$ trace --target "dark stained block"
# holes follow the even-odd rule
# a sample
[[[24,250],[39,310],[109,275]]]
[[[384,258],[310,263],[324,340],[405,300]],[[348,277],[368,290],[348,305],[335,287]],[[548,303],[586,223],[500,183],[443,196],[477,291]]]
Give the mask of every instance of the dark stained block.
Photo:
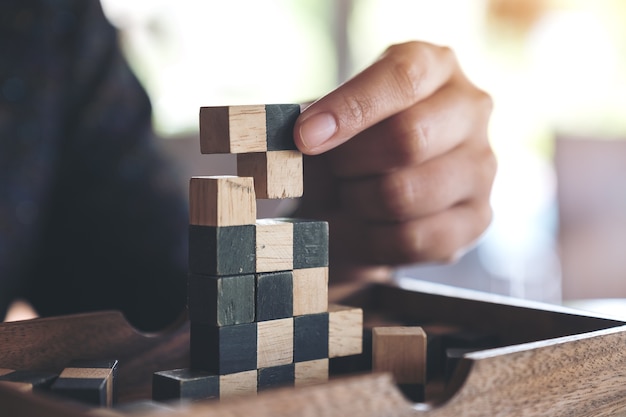
[[[222,227],[189,225],[189,272],[205,275],[217,276],[246,274],[255,272],[256,264],[255,225],[227,226]]]
[[[322,313],[318,314],[314,314],[294,317],[294,362],[300,362],[326,358],[328,357],[328,344],[329,326],[328,313]]]
[[[219,397],[219,376],[218,374],[184,368],[180,369],[156,372],[153,374],[152,389],[152,398],[156,401],[187,400],[199,400]]]
[[[188,279],[188,306],[190,320],[197,323],[219,326],[226,326],[245,323],[252,323],[255,319],[255,274],[223,276],[209,276],[190,273]]]
[[[292,222],[294,230],[293,243],[293,269],[298,269],[324,267],[328,266],[328,246],[329,232],[328,223],[324,221],[289,218],[282,218],[277,220]]]
[[[58,376],[58,374],[44,371],[22,370],[14,370],[0,375],[0,383],[8,384],[16,389],[29,392],[35,390],[40,390],[47,389],[54,381]]]
[[[267,151],[288,150],[296,150],[293,134],[295,124],[297,119],[300,114],[300,104],[269,104],[265,106],[266,116]]]
[[[295,368],[293,363],[291,364],[263,368],[258,370],[258,377],[257,386],[259,391],[272,388],[288,386],[293,386],[295,378]]]
[[[99,361],[83,360],[71,362],[62,372],[57,379],[51,386],[51,391],[56,394],[82,402],[94,405],[111,407],[115,400],[116,395],[115,380],[117,376],[118,360],[103,360]]]
[[[192,369],[202,370],[222,375],[252,370],[257,368],[257,323],[249,323],[223,327],[219,327],[191,322],[190,335],[190,361]]]
[[[291,271],[281,271],[283,272],[262,273],[256,274],[256,320],[261,321],[285,318],[291,317],[293,313],[293,275]]]

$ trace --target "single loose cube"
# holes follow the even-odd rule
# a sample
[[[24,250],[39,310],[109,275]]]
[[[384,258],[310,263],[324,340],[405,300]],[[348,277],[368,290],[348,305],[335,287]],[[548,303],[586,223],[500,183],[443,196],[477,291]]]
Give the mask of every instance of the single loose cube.
[[[262,273],[256,274],[256,321],[262,321],[291,317],[293,314],[293,274],[290,270],[280,272]]]
[[[229,326],[219,327],[191,322],[190,335],[190,358],[191,368],[216,373],[221,375],[252,370],[257,368],[257,323],[249,323]]]
[[[328,267],[322,267],[318,268],[293,269],[293,315],[296,316],[326,312],[328,308]]]
[[[197,323],[219,326],[225,326],[253,322],[255,318],[255,289],[256,281],[255,274],[223,276],[208,276],[189,273],[188,282],[188,307],[190,320]]]
[[[115,400],[116,393],[115,384],[118,362],[117,360],[95,361],[73,361],[69,366],[65,368],[51,387],[51,391],[62,396],[94,405],[111,407]]]
[[[254,189],[253,179],[249,177],[221,176],[197,176],[191,178],[189,189],[190,224],[208,226],[233,226],[254,224],[256,220],[256,199]]]
[[[293,198],[302,196],[303,190],[303,172],[302,155],[299,151],[289,150],[284,151],[272,151],[255,153],[241,154],[237,155],[237,175],[243,177],[253,177],[256,197],[262,199],[274,199]]]
[[[238,397],[246,395],[256,394],[257,390],[257,369],[248,371],[224,375],[220,375],[220,399]]]
[[[300,362],[328,358],[329,346],[329,318],[328,313],[320,313],[294,317],[294,362]]]
[[[219,397],[219,375],[208,372],[185,368],[181,369],[171,370],[156,372],[153,374],[152,387],[152,397],[155,401],[188,400],[198,400]]]
[[[257,349],[257,367],[260,368],[270,367],[292,363],[294,359],[294,318],[283,319],[258,322]]]
[[[296,121],[300,114],[301,110],[299,104],[269,104],[265,106],[266,116],[267,148],[268,151],[286,150],[296,150],[293,134]]]
[[[327,267],[329,264],[329,228],[328,223],[324,221],[292,218],[282,218],[278,220],[289,222],[293,223],[293,268],[297,269]]]
[[[328,381],[329,373],[329,358],[321,359],[303,362],[295,362],[295,385],[296,387],[313,385],[323,383]]]
[[[23,392],[31,392],[34,390],[44,389],[50,386],[59,374],[44,371],[22,370],[14,370],[2,368],[0,371],[0,384],[16,389]]]
[[[329,306],[329,357],[332,358],[360,354],[363,348],[363,312],[361,308],[350,307],[335,305]]]
[[[392,326],[394,327],[376,327],[372,329],[373,360],[372,365],[374,371],[392,373],[397,383],[426,383],[426,334],[421,327]]]
[[[293,270],[293,224],[274,219],[259,219],[256,223],[256,272],[267,272]]]
[[[284,365],[258,369],[258,377],[257,386],[259,391],[284,386],[293,386],[295,378],[295,367],[293,363]]]
[[[201,107],[199,117],[200,144],[202,154],[263,152],[267,150],[266,116],[265,105],[246,105],[240,106]]]
[[[256,264],[255,225],[226,226],[222,227],[189,225],[189,272],[205,275],[217,276],[246,274],[255,272]]]

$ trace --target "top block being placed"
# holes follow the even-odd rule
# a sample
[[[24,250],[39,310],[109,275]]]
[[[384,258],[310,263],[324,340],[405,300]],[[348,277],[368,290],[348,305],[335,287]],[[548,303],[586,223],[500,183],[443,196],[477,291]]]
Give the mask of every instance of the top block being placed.
[[[256,200],[252,178],[229,176],[197,176],[191,178],[189,190],[189,208],[190,224],[206,226],[227,226],[254,225],[256,221]]]
[[[300,113],[300,104],[271,104],[269,105],[248,105],[238,106],[200,107],[200,137],[201,153],[205,154],[226,153],[234,154],[296,149],[293,138],[293,131],[296,120]]]

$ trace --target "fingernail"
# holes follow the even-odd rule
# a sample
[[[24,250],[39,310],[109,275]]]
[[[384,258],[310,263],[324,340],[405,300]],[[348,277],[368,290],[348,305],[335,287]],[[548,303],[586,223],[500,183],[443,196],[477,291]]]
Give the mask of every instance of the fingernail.
[[[300,134],[303,144],[309,149],[313,149],[319,146],[331,138],[337,130],[337,124],[335,119],[331,113],[319,113],[305,120],[300,127]]]

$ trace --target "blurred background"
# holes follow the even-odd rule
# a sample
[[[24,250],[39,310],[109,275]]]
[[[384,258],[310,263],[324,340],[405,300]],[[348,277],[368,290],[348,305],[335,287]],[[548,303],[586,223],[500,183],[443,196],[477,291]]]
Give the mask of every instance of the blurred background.
[[[102,0],[106,15],[119,30],[126,55],[153,100],[155,126],[165,149],[181,162],[182,176],[234,172],[234,162],[227,157],[199,155],[197,136],[198,106],[211,105],[308,101],[317,98],[368,65],[390,44],[416,39],[453,47],[469,79],[493,96],[495,105],[489,133],[499,161],[499,171],[493,193],[494,221],[477,246],[456,265],[407,267],[397,274],[518,297],[556,303],[585,298],[626,298],[626,140],[626,76],[626,3],[622,0],[201,0]],[[261,210],[274,210],[269,204]]]

